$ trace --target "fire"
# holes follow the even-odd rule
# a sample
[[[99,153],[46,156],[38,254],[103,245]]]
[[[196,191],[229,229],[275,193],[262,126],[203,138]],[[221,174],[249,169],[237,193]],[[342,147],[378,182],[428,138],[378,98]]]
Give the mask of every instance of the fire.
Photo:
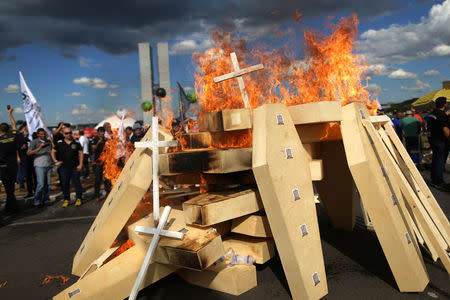
[[[199,173],[200,177],[201,184],[200,187],[200,194],[204,194],[207,193],[208,189],[207,182],[203,174],[201,173]]]
[[[6,280],[5,282],[1,283],[0,284],[0,288],[1,288],[5,287],[8,281]]]
[[[272,49],[265,45],[258,45],[250,48],[245,41],[236,39],[232,32],[225,32],[212,31],[212,36],[215,46],[204,53],[193,53],[193,61],[198,67],[195,75],[195,88],[202,108],[201,113],[212,112],[228,109],[243,108],[241,93],[234,78],[220,83],[214,83],[214,78],[232,71],[230,52],[236,52],[242,68],[257,63],[263,63],[265,68],[251,74],[244,75],[244,80],[249,97],[251,107],[255,108],[265,103],[285,103],[287,106],[319,101],[339,101],[344,105],[353,102],[364,102],[372,112],[376,111],[378,103],[371,96],[362,81],[370,78],[364,78],[367,67],[363,56],[354,53],[359,21],[355,14],[347,18],[343,18],[337,23],[331,23],[327,26],[331,33],[327,34],[308,29],[303,31],[304,43],[304,59],[300,60],[295,58],[296,46],[299,42],[294,36],[290,36],[289,42],[279,49]],[[297,24],[301,21],[302,15],[296,10],[294,18]]]
[[[46,276],[42,282],[41,285],[47,284],[51,282],[54,279],[61,279],[61,283],[60,284],[61,286],[65,284],[70,278],[60,275],[53,276],[49,275],[46,275]]]
[[[121,144],[123,143],[121,139],[117,136],[117,131],[112,136],[112,138],[106,142],[102,153],[99,159],[104,164],[103,171],[105,177],[114,185],[116,181],[119,176],[122,169],[126,162],[126,161],[134,150],[134,145],[130,142],[126,142],[125,147]],[[120,157],[117,156],[118,152],[123,152]]]
[[[122,243],[120,247],[115,251],[105,260],[104,264],[105,264],[121,254],[135,245],[133,241],[129,239],[127,239],[126,242]],[[115,240],[111,247],[115,246],[118,242],[119,244],[118,240]]]

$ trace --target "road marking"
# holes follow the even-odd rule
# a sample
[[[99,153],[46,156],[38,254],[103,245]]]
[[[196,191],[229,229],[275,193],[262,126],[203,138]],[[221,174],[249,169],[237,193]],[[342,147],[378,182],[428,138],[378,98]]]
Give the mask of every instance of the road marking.
[[[95,214],[94,216],[85,216],[75,217],[61,218],[49,219],[32,221],[22,222],[18,222],[12,223],[6,226],[15,226],[24,225],[37,224],[48,223],[57,222],[72,221],[88,219],[92,219],[96,218]]]

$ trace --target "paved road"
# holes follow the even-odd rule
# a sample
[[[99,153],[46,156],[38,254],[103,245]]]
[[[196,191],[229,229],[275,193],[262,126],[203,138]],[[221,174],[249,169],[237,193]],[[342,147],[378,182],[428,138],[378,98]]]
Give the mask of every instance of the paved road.
[[[49,299],[77,280],[70,272],[73,257],[101,205],[92,199],[92,195],[88,195],[88,201],[82,206],[78,208],[71,206],[66,209],[60,208],[61,202],[57,202],[50,206],[40,210],[30,209],[16,217],[6,219],[2,216],[0,222],[0,285],[7,280],[6,285],[0,289],[0,299]],[[398,292],[396,285],[375,235],[370,231],[356,230],[352,233],[334,230],[330,225],[325,214],[321,211],[319,215],[322,243],[327,273],[329,293],[324,299],[450,299],[450,278],[440,263],[434,263],[425,255],[425,261],[430,277],[430,283],[424,292],[404,294]],[[199,299],[291,299],[278,255],[267,264],[257,267],[258,286],[239,297],[234,297],[221,293],[189,285],[175,275],[171,275],[141,292],[139,299],[170,299],[192,297]],[[450,194],[432,189],[446,215],[450,216]],[[63,275],[71,278],[63,287],[56,279],[45,285],[40,284],[47,275]],[[53,222],[48,220],[66,219]]]

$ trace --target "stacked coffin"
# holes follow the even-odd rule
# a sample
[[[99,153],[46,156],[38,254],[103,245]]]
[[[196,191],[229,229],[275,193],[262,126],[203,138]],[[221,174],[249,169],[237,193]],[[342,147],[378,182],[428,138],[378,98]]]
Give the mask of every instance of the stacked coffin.
[[[209,191],[184,197],[183,201],[171,202],[173,208],[163,229],[169,232],[181,232],[185,234],[181,240],[162,235],[141,289],[170,274],[175,272],[189,283],[239,296],[257,285],[255,265],[230,265],[224,257],[230,247],[236,255],[253,257],[256,264],[264,264],[273,257],[277,248],[293,299],[318,299],[326,295],[328,291],[315,204],[317,199],[316,189],[334,227],[351,231],[355,224],[358,191],[363,211],[377,235],[400,290],[407,292],[422,292],[429,281],[419,247],[424,246],[434,259],[440,258],[448,270],[448,221],[418,173],[386,119],[370,117],[363,104],[353,103],[341,108],[340,102],[318,102],[288,107],[282,104],[268,104],[254,110],[240,109],[204,114],[199,121],[201,132],[182,135],[180,142],[184,150],[175,152],[162,149],[159,154],[159,172],[166,183],[191,185],[207,182]],[[152,214],[130,223],[129,217],[151,184],[152,170],[151,150],[137,148],[127,163],[75,256],[72,273],[81,277],[77,283],[58,294],[54,299],[123,299],[129,295],[152,238],[151,234],[136,232],[137,228],[155,228]],[[110,246],[120,234],[128,236],[134,246],[112,259],[107,259],[115,249]],[[160,139],[170,140],[171,136],[161,129]],[[150,140],[151,133],[143,139]]]

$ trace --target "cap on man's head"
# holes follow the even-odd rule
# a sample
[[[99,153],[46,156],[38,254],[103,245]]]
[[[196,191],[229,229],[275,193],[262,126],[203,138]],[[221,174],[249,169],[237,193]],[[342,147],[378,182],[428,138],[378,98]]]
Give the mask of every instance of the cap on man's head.
[[[142,128],[141,124],[137,122],[135,122],[132,128],[132,130],[137,130]]]
[[[412,115],[412,111],[411,110],[407,110],[406,113],[406,115]]]

